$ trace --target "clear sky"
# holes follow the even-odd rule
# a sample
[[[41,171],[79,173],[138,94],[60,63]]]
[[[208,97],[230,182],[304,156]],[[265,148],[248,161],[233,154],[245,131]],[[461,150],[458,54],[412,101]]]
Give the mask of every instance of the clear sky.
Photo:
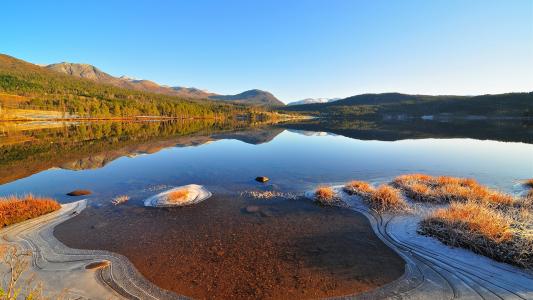
[[[396,92],[427,94],[478,94],[533,90],[533,0],[436,0],[400,1],[314,0],[125,1],[81,1],[3,0],[0,13],[0,52],[35,63],[44,64],[65,61],[92,64],[115,76],[123,75],[152,80],[162,84],[197,87],[219,93],[230,94],[254,88],[268,90],[285,102],[311,97],[344,97],[367,92]]]

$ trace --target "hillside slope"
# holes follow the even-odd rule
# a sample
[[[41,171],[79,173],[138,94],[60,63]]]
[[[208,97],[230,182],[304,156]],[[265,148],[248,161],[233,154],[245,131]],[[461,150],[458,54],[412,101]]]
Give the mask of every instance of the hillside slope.
[[[324,116],[337,117],[406,115],[411,116],[438,115],[469,116],[512,117],[533,117],[533,92],[528,93],[514,93],[491,95],[469,96],[442,96],[412,95],[396,93],[370,94],[357,95],[333,102],[287,106],[283,110]]]
[[[240,113],[246,113],[250,110],[241,105],[205,100],[192,99],[124,88],[98,82],[99,78],[106,80],[105,74],[100,74],[93,69],[79,70],[70,69],[69,72],[79,71],[86,76],[96,76],[96,81],[56,72],[15,58],[7,55],[0,54],[0,102],[6,107],[14,106],[18,108],[26,108],[46,110],[58,110],[81,117],[117,117],[140,116],[195,117],[210,117]]]
[[[239,94],[235,95],[213,95],[209,97],[210,99],[231,101],[236,103],[261,105],[272,106],[284,106],[285,104],[275,97],[275,96],[268,92],[256,89],[252,89],[254,90],[249,90]]]
[[[172,87],[161,85],[149,80],[143,80],[133,79],[125,76],[117,77],[112,76],[89,64],[84,64],[63,62],[46,66],[44,67],[55,72],[64,74],[80,78],[88,79],[99,83],[111,85],[118,87],[135,90],[194,99],[205,99],[231,101],[235,103],[268,106],[274,106],[285,105],[274,96],[268,92],[255,89],[247,91],[234,95],[221,95],[194,88],[189,88],[177,86]]]

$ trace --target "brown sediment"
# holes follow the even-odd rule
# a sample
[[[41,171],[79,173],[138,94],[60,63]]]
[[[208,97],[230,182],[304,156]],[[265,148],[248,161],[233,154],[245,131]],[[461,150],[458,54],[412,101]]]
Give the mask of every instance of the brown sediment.
[[[72,196],[79,196],[90,195],[92,192],[88,190],[85,190],[81,189],[79,190],[75,190],[68,193],[65,195]]]
[[[305,199],[290,200],[274,199],[264,201],[247,198],[215,196],[204,202],[191,206],[175,208],[145,208],[129,204],[119,207],[88,208],[77,216],[56,227],[54,234],[68,246],[77,248],[109,250],[126,256],[146,278],[161,287],[183,295],[198,298],[319,298],[359,293],[379,287],[400,277],[404,271],[404,261],[376,237],[367,219],[362,215],[346,208],[332,207],[321,207]]]

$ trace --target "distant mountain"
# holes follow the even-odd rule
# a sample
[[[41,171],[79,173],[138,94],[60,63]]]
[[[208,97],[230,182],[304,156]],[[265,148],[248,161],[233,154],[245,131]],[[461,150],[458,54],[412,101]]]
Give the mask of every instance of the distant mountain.
[[[299,105],[306,104],[323,103],[332,102],[342,99],[340,98],[307,98],[305,99],[288,103],[287,105]]]
[[[116,77],[112,76],[89,64],[84,64],[63,62],[44,66],[44,67],[50,70],[60,73],[91,80],[101,83],[129,89],[180,97],[200,99],[223,100],[244,104],[273,106],[284,105],[284,103],[280,101],[269,92],[258,90],[251,90],[235,95],[220,95],[196,88],[178,87],[171,87],[158,84],[152,81],[131,78],[126,76]]]
[[[529,93],[513,93],[490,95],[468,96],[440,95],[436,96],[428,95],[413,95],[397,93],[367,94],[358,95],[339,100],[333,102],[291,105],[283,108],[284,111],[290,111],[326,117],[340,117],[378,116],[384,117],[397,116],[425,116],[442,115],[454,117],[463,117],[482,116],[502,118],[513,117],[525,117],[529,118],[533,116],[533,92]]]
[[[209,97],[209,99],[230,101],[233,102],[244,104],[264,105],[271,106],[284,106],[285,104],[275,97],[275,96],[268,92],[256,89],[252,89],[254,90],[249,90],[239,94],[235,95],[213,95]]]
[[[198,89],[179,87],[173,87],[163,86],[148,80],[134,79],[126,76],[116,77],[112,76],[89,64],[84,64],[63,62],[45,66],[45,68],[61,73],[73,76],[87,79],[95,81],[99,83],[106,84],[128,89],[163,94],[173,96],[178,96],[190,98],[207,98],[212,94]]]
[[[174,90],[148,81],[114,77],[90,65],[73,64],[65,63],[44,67],[29,63],[7,55],[0,54],[0,103],[2,107],[0,118],[28,118],[21,115],[21,111],[30,109],[39,111],[39,115],[45,111],[61,117],[108,118],[155,117],[190,118],[212,118],[222,115],[240,116],[252,113],[251,109],[233,103],[203,99],[193,99],[186,97],[146,91],[148,89],[155,91],[159,89]]]

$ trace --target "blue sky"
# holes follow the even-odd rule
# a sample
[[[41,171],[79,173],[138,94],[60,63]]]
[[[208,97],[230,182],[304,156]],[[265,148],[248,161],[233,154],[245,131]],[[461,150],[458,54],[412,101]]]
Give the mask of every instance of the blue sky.
[[[39,64],[45,64],[64,61],[90,63],[113,75],[125,75],[153,80],[162,84],[197,87],[224,94],[236,93],[253,88],[268,90],[285,102],[311,97],[344,97],[367,92],[399,92],[425,94],[478,94],[533,90],[533,0],[431,0],[408,1],[306,0],[278,1],[274,0],[166,1],[39,1],[2,1],[0,16],[0,52]]]

